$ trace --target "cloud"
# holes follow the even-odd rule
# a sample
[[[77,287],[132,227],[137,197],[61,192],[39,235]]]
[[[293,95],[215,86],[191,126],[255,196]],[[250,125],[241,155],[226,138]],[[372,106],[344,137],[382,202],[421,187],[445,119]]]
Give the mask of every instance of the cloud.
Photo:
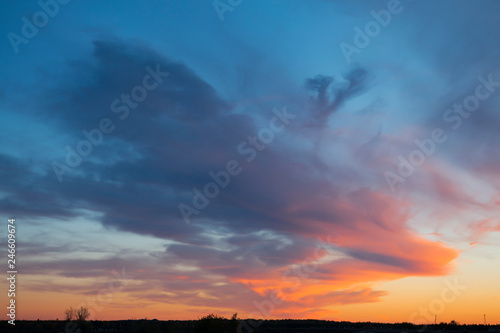
[[[253,311],[253,300],[265,300],[269,291],[278,290],[289,298],[279,310],[285,313],[304,306],[312,313],[326,313],[322,306],[380,301],[386,292],[369,289],[352,289],[355,283],[373,284],[378,281],[396,279],[412,275],[441,275],[447,273],[458,253],[445,245],[424,239],[408,227],[411,203],[391,197],[364,184],[366,166],[353,167],[349,160],[325,158],[320,150],[309,149],[317,138],[308,139],[308,129],[293,123],[250,163],[237,153],[238,144],[261,129],[257,117],[249,112],[237,112],[231,103],[221,97],[217,90],[186,64],[172,60],[142,45],[118,41],[102,40],[94,42],[92,57],[71,69],[73,85],[67,89],[68,79],[62,79],[58,88],[48,89],[37,113],[40,119],[58,119],[53,125],[53,134],[67,139],[67,145],[74,146],[83,139],[82,130],[95,128],[103,117],[111,118],[116,127],[81,165],[64,175],[64,182],[58,182],[47,159],[36,157],[45,163],[42,172],[28,161],[1,154],[6,193],[0,200],[0,211],[28,218],[71,219],[80,216],[83,209],[97,213],[96,219],[108,229],[151,236],[171,241],[163,254],[154,253],[158,263],[133,264],[120,258],[65,261],[46,260],[34,265],[24,274],[42,274],[49,271],[61,279],[99,277],[108,266],[127,266],[144,271],[141,282],[127,290],[135,297],[155,301],[181,302],[193,306],[211,305]],[[308,80],[306,85],[315,92],[311,112],[298,114],[311,127],[325,129],[329,117],[334,117],[341,106],[368,89],[366,69],[354,69],[332,87],[332,78],[321,76]],[[193,189],[212,181],[208,172],[222,170],[228,161],[235,159],[240,162],[243,170],[200,215],[190,226],[186,225],[178,209],[179,203],[192,201]],[[135,108],[129,107],[129,115],[123,120],[110,108],[113,102],[143,82],[147,66],[168,72],[169,76]],[[282,274],[299,263],[311,264],[317,238],[328,234],[343,258],[318,263],[317,269],[299,280],[285,281]],[[146,291],[152,288],[173,291],[167,296],[156,296]],[[65,160],[65,149],[61,145],[58,156],[59,161]],[[290,105],[291,112],[301,112],[295,106]]]
[[[305,81],[305,87],[315,94],[312,98],[313,105],[309,119],[306,123],[306,127],[314,127],[325,128],[327,125],[328,117],[335,112],[348,100],[366,91],[367,89],[367,81],[369,74],[364,68],[356,68],[351,70],[345,75],[344,82],[339,82],[335,85],[331,84],[336,81],[333,76],[318,75]]]

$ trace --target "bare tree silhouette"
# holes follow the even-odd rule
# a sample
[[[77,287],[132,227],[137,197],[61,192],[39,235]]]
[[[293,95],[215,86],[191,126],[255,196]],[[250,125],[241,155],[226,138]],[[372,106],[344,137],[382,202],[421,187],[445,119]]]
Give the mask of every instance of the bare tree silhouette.
[[[70,308],[65,310],[65,320],[68,321],[72,321],[75,317],[76,319],[76,311],[71,306]]]
[[[81,306],[76,312],[76,319],[79,321],[85,321],[90,317],[90,313],[87,307]]]

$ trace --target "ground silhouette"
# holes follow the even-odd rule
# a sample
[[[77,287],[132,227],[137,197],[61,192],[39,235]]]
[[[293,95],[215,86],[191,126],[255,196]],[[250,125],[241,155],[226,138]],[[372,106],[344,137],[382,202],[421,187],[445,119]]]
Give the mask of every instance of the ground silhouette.
[[[314,320],[297,320],[293,319],[273,320],[237,319],[235,314],[230,320],[214,314],[210,314],[197,320],[190,320],[184,321],[174,320],[162,321],[154,319],[107,321],[61,321],[57,320],[41,321],[16,321],[15,327],[4,321],[0,324],[0,332],[43,333],[60,333],[110,332],[133,333],[254,333],[304,333],[308,332],[321,333],[331,332],[342,333],[500,333],[500,325],[461,325],[456,322],[424,325],[416,325],[409,323],[396,323],[392,324],[364,322],[345,322]]]

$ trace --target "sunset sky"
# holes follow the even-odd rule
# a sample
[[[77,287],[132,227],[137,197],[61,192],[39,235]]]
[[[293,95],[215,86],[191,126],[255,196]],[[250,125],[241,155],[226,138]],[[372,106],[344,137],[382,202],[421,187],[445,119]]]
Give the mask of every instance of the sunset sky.
[[[6,268],[7,218],[16,217],[18,319],[63,319],[66,307],[88,306],[94,319],[196,319],[209,313],[244,318],[309,318],[333,320],[424,323],[437,322],[484,323],[500,323],[500,44],[499,1],[434,1],[220,0],[110,1],[0,1],[0,113],[0,179],[1,245]],[[2,278],[0,306],[8,305],[6,278]]]

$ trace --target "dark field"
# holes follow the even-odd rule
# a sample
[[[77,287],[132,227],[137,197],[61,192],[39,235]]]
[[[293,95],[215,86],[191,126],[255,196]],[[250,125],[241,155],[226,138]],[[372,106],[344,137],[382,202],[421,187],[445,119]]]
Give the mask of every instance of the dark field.
[[[132,320],[112,321],[94,321],[80,322],[52,321],[16,321],[15,327],[5,322],[0,323],[0,332],[50,333],[107,332],[148,333],[221,333],[228,332],[254,333],[317,332],[358,333],[440,333],[449,332],[453,333],[500,332],[500,325],[462,325],[441,323],[436,325],[415,325],[407,323],[393,324],[340,322],[315,320],[266,320],[262,321],[246,320],[217,319],[186,321]]]

